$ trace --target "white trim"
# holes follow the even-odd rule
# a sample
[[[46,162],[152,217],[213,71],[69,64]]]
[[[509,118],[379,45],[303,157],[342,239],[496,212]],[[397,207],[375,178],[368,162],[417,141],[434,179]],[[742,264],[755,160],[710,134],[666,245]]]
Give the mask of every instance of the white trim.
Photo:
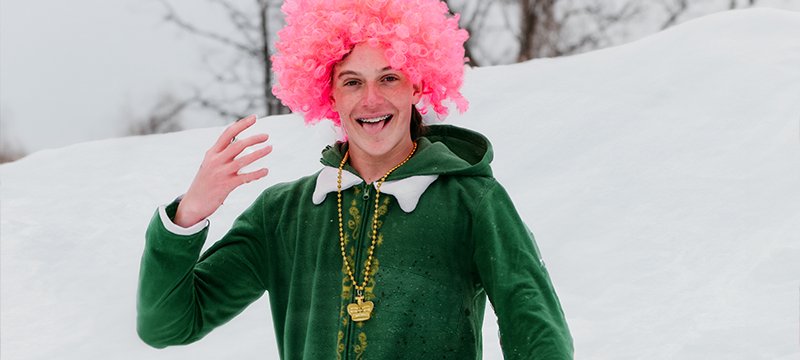
[[[321,204],[325,199],[328,193],[337,191],[338,187],[338,168],[327,166],[318,174],[315,190],[312,197],[312,200],[315,205]],[[363,182],[363,180],[356,175],[346,170],[342,170],[342,191]]]
[[[381,187],[381,192],[393,195],[397,200],[402,210],[407,213],[411,213],[416,207],[421,196],[426,190],[438,177],[438,175],[425,175],[423,176],[415,176],[399,180],[389,181],[384,182]]]
[[[182,227],[174,223],[169,217],[166,212],[166,205],[161,205],[158,209],[161,221],[166,229],[170,232],[176,235],[187,236],[194,235],[198,233],[211,224],[208,219],[204,219],[196,224],[189,227]]]
[[[411,213],[417,206],[421,196],[426,190],[438,177],[438,175],[421,175],[398,180],[388,181],[384,182],[381,188],[381,192],[393,195],[397,200],[402,210],[407,213]],[[316,185],[312,199],[313,203],[317,205],[321,204],[325,199],[328,193],[336,192],[338,187],[338,168],[327,166],[318,174]],[[342,191],[358,184],[363,183],[363,180],[356,175],[346,170],[342,170]],[[373,187],[377,184],[373,183]]]

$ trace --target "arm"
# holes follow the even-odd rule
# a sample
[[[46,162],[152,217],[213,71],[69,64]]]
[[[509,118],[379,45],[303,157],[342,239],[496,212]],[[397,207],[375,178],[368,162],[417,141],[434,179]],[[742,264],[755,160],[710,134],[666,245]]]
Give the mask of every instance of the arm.
[[[159,348],[171,345],[186,344],[200,339],[214,328],[228,321],[257,299],[269,288],[268,267],[271,262],[266,247],[266,235],[263,229],[263,216],[260,200],[256,202],[238,218],[229,232],[197,260],[207,235],[207,228],[193,235],[179,235],[168,231],[157,212],[153,217],[146,234],[145,250],[141,261],[137,309],[137,330],[141,338],[150,345]],[[167,207],[167,213],[172,219],[178,205],[174,203]]]
[[[532,236],[516,211],[507,193],[499,184],[493,183],[487,191],[475,210],[473,233],[475,248],[474,260],[482,283],[497,315],[500,331],[501,346],[506,359],[573,359],[573,343],[560,304]]]
[[[206,153],[198,172],[183,200],[173,203],[166,208],[167,220],[155,213],[146,233],[146,244],[141,263],[137,308],[137,331],[144,341],[155,347],[188,343],[199,339],[215,327],[227,321],[260,296],[267,287],[265,276],[268,262],[265,246],[263,210],[258,200],[238,218],[227,235],[197,260],[207,235],[207,227],[198,232],[169,230],[165,225],[170,225],[169,229],[198,228],[197,223],[211,215],[217,209],[232,190],[243,184],[266,176],[267,168],[248,173],[239,173],[242,168],[267,155],[272,149],[268,146],[246,155],[241,154],[247,147],[267,141],[267,134],[255,135],[239,141],[235,141],[237,135],[256,122],[255,116],[250,116],[229,126]]]

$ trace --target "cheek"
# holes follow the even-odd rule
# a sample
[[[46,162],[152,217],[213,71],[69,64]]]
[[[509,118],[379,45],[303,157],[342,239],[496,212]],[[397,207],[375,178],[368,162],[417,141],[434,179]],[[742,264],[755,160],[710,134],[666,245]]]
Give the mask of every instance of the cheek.
[[[352,99],[341,92],[333,91],[331,98],[331,102],[333,110],[340,114],[348,112],[352,107],[351,102],[352,104]]]
[[[405,107],[408,103],[413,104],[417,103],[419,100],[419,96],[415,93],[413,88],[409,86],[410,87],[403,87],[395,89],[392,89],[390,93],[386,94],[388,99],[396,99],[396,103]]]

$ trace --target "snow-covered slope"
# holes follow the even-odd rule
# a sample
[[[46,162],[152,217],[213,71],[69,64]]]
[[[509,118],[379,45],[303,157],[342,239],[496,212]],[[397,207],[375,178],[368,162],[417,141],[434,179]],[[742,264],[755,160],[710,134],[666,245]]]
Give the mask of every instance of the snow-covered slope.
[[[568,58],[538,60],[518,65],[470,70],[464,90],[472,105],[468,113],[449,117],[448,122],[483,131],[496,145],[495,172],[534,231],[557,288],[575,339],[577,359],[797,359],[800,354],[800,59],[800,14],[771,10],[750,10],[724,13],[696,20],[628,45]],[[0,359],[246,359],[277,358],[266,298],[262,298],[240,316],[192,346],[154,350],[141,343],[135,335],[135,288],[144,230],[154,208],[186,190],[206,148],[212,144],[221,127],[172,134],[98,141],[36,153],[18,162],[0,166],[0,280]],[[269,178],[236,190],[212,220],[211,239],[217,238],[264,187],[316,171],[319,149],[335,138],[328,123],[307,129],[295,115],[261,119],[256,130],[269,132],[276,150],[264,163],[272,169]],[[485,324],[485,359],[501,359],[492,315]]]

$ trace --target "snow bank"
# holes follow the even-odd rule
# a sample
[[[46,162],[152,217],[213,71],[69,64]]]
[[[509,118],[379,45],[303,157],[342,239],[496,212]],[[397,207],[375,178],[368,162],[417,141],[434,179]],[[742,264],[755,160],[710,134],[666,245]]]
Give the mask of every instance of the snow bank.
[[[560,296],[576,342],[577,359],[794,359],[800,355],[800,46],[800,14],[775,10],[745,10],[704,17],[631,44],[567,58],[536,60],[525,64],[469,70],[464,91],[472,110],[447,122],[481,130],[493,141],[496,149],[495,171],[535,233]],[[221,127],[172,134],[98,141],[35,153],[20,161],[0,166],[0,283],[0,359],[158,359],[277,358],[266,298],[262,298],[237,318],[192,346],[154,350],[141,343],[135,335],[135,287],[145,226],[155,208],[186,190],[206,148],[212,144]],[[272,169],[269,178],[236,190],[212,220],[211,239],[219,237],[262,188],[316,171],[319,150],[335,137],[328,123],[307,129],[295,115],[261,119],[255,130],[269,132],[276,151],[262,163]],[[485,359],[501,359],[493,316],[487,314]]]

